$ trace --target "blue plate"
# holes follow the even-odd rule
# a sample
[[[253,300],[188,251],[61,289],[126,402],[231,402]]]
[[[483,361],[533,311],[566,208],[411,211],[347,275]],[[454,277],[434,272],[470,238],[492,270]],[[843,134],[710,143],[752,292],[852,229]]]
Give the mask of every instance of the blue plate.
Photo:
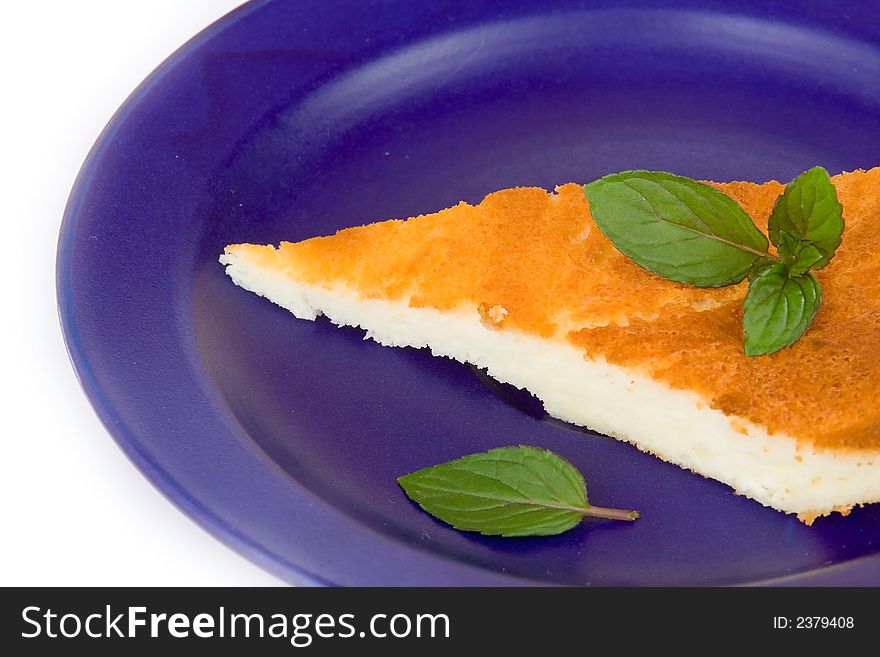
[[[880,504],[818,521],[812,528],[736,495],[724,485],[696,476],[615,441],[548,420],[534,401],[462,365],[414,349],[386,349],[325,321],[305,322],[230,283],[216,259],[226,243],[295,241],[360,223],[433,211],[507,187],[585,181],[622,168],[660,168],[709,179],[786,180],[815,163],[835,172],[880,164],[880,16],[869,3],[665,2],[445,2],[317,2],[253,2],[223,18],[184,46],[139,86],[101,135],[76,181],[61,231],[57,277],[63,329],[75,368],[98,414],[129,457],[161,491],[217,537],[286,580],[299,583],[426,585],[573,584],[577,585],[880,584]],[[517,443],[541,445],[564,455],[583,471],[595,502],[641,510],[638,523],[588,522],[561,537],[506,540],[455,532],[408,502],[394,480],[403,473],[476,451]]]

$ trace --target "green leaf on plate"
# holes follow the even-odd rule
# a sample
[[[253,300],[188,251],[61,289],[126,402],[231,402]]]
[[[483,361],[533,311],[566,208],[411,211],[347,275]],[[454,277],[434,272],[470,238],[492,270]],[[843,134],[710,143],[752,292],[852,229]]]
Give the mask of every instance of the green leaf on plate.
[[[593,218],[600,229],[622,253],[646,269],[675,281],[701,287],[719,287],[741,282],[758,259],[768,256],[768,241],[735,200],[710,186],[686,177],[664,172],[646,171],[627,171],[606,176],[584,186]]]
[[[762,270],[751,282],[745,299],[743,320],[745,353],[749,356],[765,355],[781,350],[796,341],[810,325],[821,304],[822,294],[818,280],[812,272],[792,277],[785,265],[778,263]]]
[[[399,478],[398,482],[408,496],[430,514],[460,530],[478,532],[485,535],[516,536],[538,536],[559,534],[576,526],[585,515],[634,521],[638,512],[599,508],[588,504],[584,478],[568,461],[550,451],[535,447],[518,446],[494,449],[423,469]]]

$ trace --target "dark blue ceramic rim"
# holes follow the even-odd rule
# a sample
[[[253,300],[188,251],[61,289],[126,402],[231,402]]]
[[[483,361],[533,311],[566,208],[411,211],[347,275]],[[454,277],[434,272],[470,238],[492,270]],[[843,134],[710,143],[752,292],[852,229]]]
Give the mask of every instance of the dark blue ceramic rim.
[[[56,262],[56,284],[60,321],[67,349],[77,377],[93,408],[108,431],[126,455],[158,490],[199,525],[227,545],[259,566],[290,583],[302,586],[333,586],[359,579],[358,575],[375,569],[377,555],[381,555],[392,581],[400,585],[441,584],[464,584],[476,586],[511,585],[525,583],[519,580],[450,561],[440,561],[377,536],[359,536],[359,549],[345,555],[336,573],[323,573],[305,563],[292,561],[272,552],[220,516],[216,510],[192,497],[186,482],[174,478],[144,450],[138,430],[127,425],[118,408],[109,402],[89,359],[83,352],[80,334],[88,329],[77,322],[80,311],[76,280],[69,275],[74,263],[78,220],[88,188],[100,175],[101,156],[113,146],[117,130],[144,99],[154,92],[167,73],[219,33],[234,27],[239,20],[273,0],[259,0],[247,3],[229,13],[192,38],[155,69],[121,105],[92,147],[76,179],[62,219]],[[315,556],[341,548],[339,537],[359,533],[359,529],[348,517],[329,508],[303,488],[289,493],[297,496],[297,503],[303,509],[317,505],[322,507],[313,520],[327,529],[325,541],[303,535],[303,553]],[[229,479],[223,484],[247,494],[261,487],[263,479],[245,477],[240,480]],[[267,524],[288,521],[265,511]],[[259,462],[256,467],[270,479],[271,466]],[[202,417],[197,414],[193,418],[193,426],[209,420],[210,414]],[[175,363],[168,361],[169,375],[174,376]],[[373,550],[363,549],[374,540]]]
[[[286,581],[302,585],[368,584],[383,580],[400,585],[457,585],[480,586],[531,585],[539,583],[490,571],[418,550],[366,529],[344,514],[332,508],[304,487],[280,476],[269,460],[224,444],[226,437],[215,435],[219,453],[236,467],[215,476],[215,486],[225,492],[210,501],[193,494],[189,479],[171,474],[162,457],[145,448],[144,433],[153,427],[133,425],[104,386],[83,338],[91,329],[86,320],[95,312],[81,296],[78,281],[73,273],[87,261],[82,245],[93,236],[83,234],[81,228],[100,183],[108,154],[114,149],[120,128],[154,95],[159,94],[173,71],[219,34],[234,29],[240,20],[272,1],[250,2],[227,15],[187,42],[155,70],[126,100],[97,140],[78,175],[63,218],[58,247],[56,279],[60,320],[69,355],[82,387],[105,427],[130,459],[162,493],[208,532],[247,558]],[[219,500],[243,497],[254,503],[247,508],[252,521],[269,527],[290,517],[273,506],[259,503],[282,495],[298,512],[298,521],[304,530],[297,545],[284,557],[246,529],[242,531],[235,519],[240,507],[230,512]],[[835,586],[858,585],[875,576],[880,565],[880,555],[872,555],[784,577],[750,583],[760,585]],[[218,426],[215,407],[194,405],[186,409],[191,419],[181,431],[209,431]],[[179,363],[172,352],[161,356],[169,376],[192,374],[178,371]],[[342,536],[354,537],[349,541],[339,541]],[[178,400],[180,406],[192,400]]]

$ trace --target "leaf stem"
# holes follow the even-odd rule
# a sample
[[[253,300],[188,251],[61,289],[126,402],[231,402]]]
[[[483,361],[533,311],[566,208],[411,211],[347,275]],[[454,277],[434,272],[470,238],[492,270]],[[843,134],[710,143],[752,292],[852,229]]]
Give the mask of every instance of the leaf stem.
[[[634,521],[640,517],[640,512],[633,510],[614,509],[594,506],[591,505],[587,508],[582,510],[585,516],[604,518],[617,520]]]

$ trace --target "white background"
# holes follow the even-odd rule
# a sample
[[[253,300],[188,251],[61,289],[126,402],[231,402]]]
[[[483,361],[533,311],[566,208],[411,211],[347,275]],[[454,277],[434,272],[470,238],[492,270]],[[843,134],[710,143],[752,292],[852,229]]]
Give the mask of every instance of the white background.
[[[159,494],[126,459],[95,416],[77,382],[64,349],[57,316],[54,283],[55,250],[62,213],[75,176],[92,143],[122,101],[150,71],[194,34],[239,4],[241,0],[52,0],[5,3],[0,18],[0,127],[0,221],[3,250],[0,305],[0,423],[3,446],[0,473],[0,585],[273,585],[281,583],[207,535]]]

